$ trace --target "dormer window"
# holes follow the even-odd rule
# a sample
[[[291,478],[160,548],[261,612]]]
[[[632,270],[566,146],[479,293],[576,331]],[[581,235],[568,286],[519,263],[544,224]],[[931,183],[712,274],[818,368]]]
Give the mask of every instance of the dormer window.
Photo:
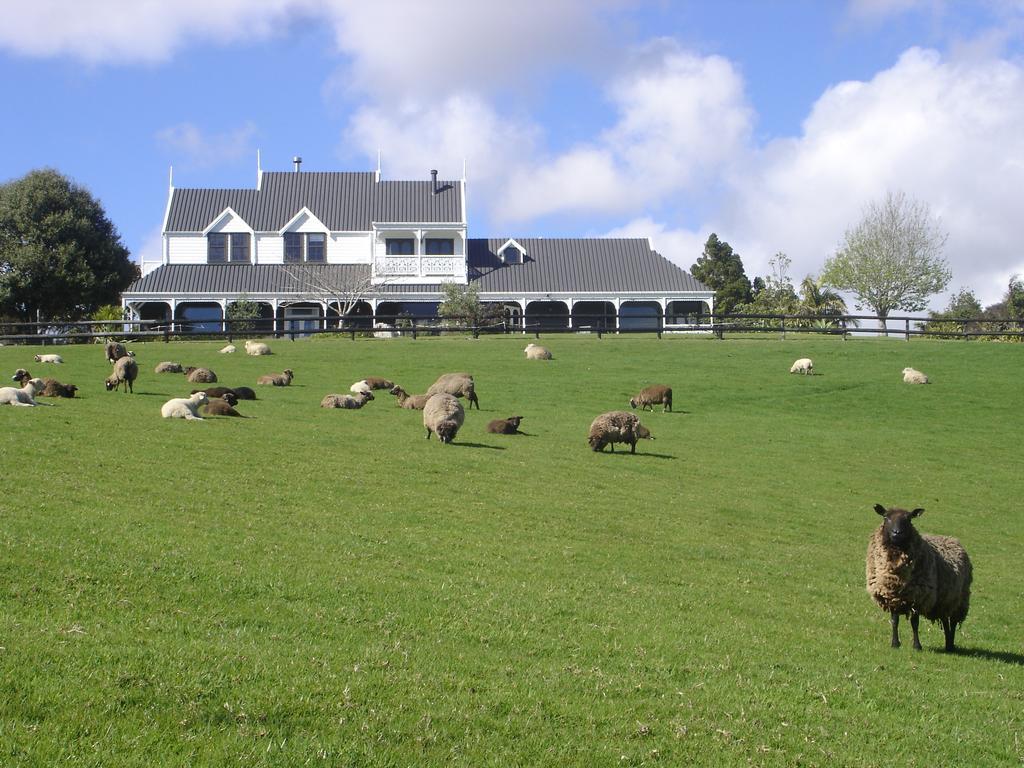
[[[516,245],[507,245],[501,253],[502,260],[506,264],[519,264],[523,263],[523,252]]]
[[[322,263],[326,261],[326,235],[322,233],[309,233],[288,232],[284,234],[284,262],[289,263],[309,262],[316,263]]]
[[[250,234],[244,233],[211,233],[207,235],[208,247],[208,263],[250,262]]]

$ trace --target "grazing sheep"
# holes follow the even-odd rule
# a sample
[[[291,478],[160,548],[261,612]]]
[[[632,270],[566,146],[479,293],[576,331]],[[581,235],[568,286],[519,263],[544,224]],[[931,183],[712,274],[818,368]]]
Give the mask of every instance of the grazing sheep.
[[[531,343],[530,342],[524,350],[527,359],[532,360],[548,360],[552,359],[552,354],[548,349],[542,346]]]
[[[920,616],[942,623],[947,653],[955,650],[954,642],[956,627],[964,621],[968,613],[972,575],[972,564],[964,548],[957,539],[946,536],[919,534],[911,521],[925,512],[919,508],[909,512],[898,508],[888,509],[877,503],[874,510],[885,519],[870,537],[866,558],[866,583],[868,592],[881,609],[889,613],[892,632],[891,647],[899,647],[898,623],[901,614],[908,614],[913,632],[913,648],[921,650],[918,629]]]
[[[455,396],[445,393],[432,394],[423,411],[423,423],[426,430],[426,439],[429,439],[432,432],[437,434],[439,440],[443,443],[451,443],[464,421],[464,408]]]
[[[205,415],[212,416],[229,416],[247,418],[233,407],[237,404],[237,399],[232,392],[225,392],[223,397],[209,398],[207,404],[203,407],[202,411]]]
[[[63,384],[52,378],[47,377],[40,380],[43,386],[36,396],[74,398],[75,392],[79,390],[76,385],[70,384]],[[14,381],[22,385],[29,381],[33,378],[29,372],[23,368],[19,368],[11,378]]]
[[[176,362],[165,361],[159,363],[154,369],[154,373],[183,373],[184,370],[181,364]]]
[[[229,344],[219,350],[219,353],[224,354],[233,354],[236,350],[236,346],[233,344]]]
[[[232,388],[234,393],[239,400],[257,400],[254,390],[249,387],[241,386]]]
[[[478,411],[480,407],[478,398],[475,392],[475,383],[473,377],[467,373],[460,372],[441,375],[437,380],[427,391],[427,395],[443,393],[452,395],[456,397],[464,397],[468,400],[470,409],[475,403]]]
[[[106,342],[104,349],[105,353],[105,357],[109,364],[114,364],[119,359],[129,354],[124,344],[120,342],[112,341],[113,340]]]
[[[422,410],[431,396],[430,394],[410,395],[400,386],[396,385],[389,392],[397,397],[398,404],[402,409]]]
[[[33,356],[35,362],[44,363],[49,363],[62,364],[64,359],[58,354],[37,354]]]
[[[610,445],[613,453],[615,443],[628,443],[631,447],[631,453],[635,453],[636,442],[640,439],[654,439],[647,428],[640,424],[637,416],[633,413],[621,411],[611,411],[598,416],[591,424],[588,437],[589,444],[593,451],[603,451],[604,445]]]
[[[663,412],[672,410],[672,388],[665,385],[650,385],[641,390],[639,394],[628,401],[632,409],[639,407],[642,411],[649,407],[652,412],[655,404],[663,404]]]
[[[244,345],[247,354],[253,356],[272,355],[270,348],[267,344],[250,340],[246,340]]]
[[[0,405],[7,404],[17,406],[35,406],[42,405],[34,400],[36,394],[42,390],[44,385],[41,379],[30,379],[24,383],[21,388],[9,387],[4,387],[0,388]]]
[[[294,378],[293,372],[289,369],[285,369],[282,373],[277,373],[260,376],[256,383],[259,385],[284,386],[288,386]]]
[[[911,367],[903,368],[903,382],[911,384],[930,384],[929,377],[922,372]]]
[[[800,358],[793,363],[790,369],[790,373],[801,373],[805,375],[812,374],[813,372],[813,361],[809,358]]]
[[[361,408],[369,401],[375,399],[371,392],[367,391],[351,395],[327,394],[321,402],[320,407],[325,408],[358,409]]]
[[[218,380],[216,374],[210,369],[200,367],[190,366],[184,369],[184,373],[188,381],[194,383],[216,383]]]
[[[513,416],[505,419],[499,419],[490,421],[486,427],[486,432],[497,434],[523,434],[517,431],[523,416]]]
[[[105,383],[106,391],[117,390],[123,382],[125,393],[133,392],[133,383],[136,379],[138,375],[138,366],[133,357],[125,355],[116,361],[111,375],[106,379]]]
[[[202,392],[198,392],[187,398],[177,398],[167,401],[161,408],[161,416],[164,418],[180,418],[188,420],[204,420],[197,413],[197,408],[207,403],[208,399],[206,394]]]

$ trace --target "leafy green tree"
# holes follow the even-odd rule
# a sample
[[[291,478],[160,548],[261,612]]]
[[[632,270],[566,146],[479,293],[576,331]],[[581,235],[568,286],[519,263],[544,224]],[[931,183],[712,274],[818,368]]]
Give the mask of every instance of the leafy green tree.
[[[47,319],[72,319],[87,316],[103,305],[117,303],[122,292],[140,273],[99,202],[84,188],[52,169],[34,170],[20,179],[0,185],[0,313],[30,321],[40,317]]]
[[[763,279],[759,277],[755,278],[755,285],[760,283],[761,289],[752,293],[752,300],[736,306],[733,311],[743,314],[796,314],[799,302],[789,274],[791,259],[780,251],[769,262],[772,269],[772,274]]]
[[[922,329],[934,333],[944,334],[939,338],[957,338],[956,334],[978,330],[982,327],[978,320],[985,314],[981,305],[974,293],[969,288],[964,288],[952,295],[946,309],[940,312],[930,312],[928,322],[922,324]]]
[[[480,301],[478,287],[474,284],[463,285],[452,283],[445,283],[442,289],[444,298],[438,309],[438,315],[445,320],[447,325],[456,326],[486,326],[500,321],[504,314],[501,306],[490,304],[485,304]]]
[[[809,275],[801,282],[799,313],[814,316],[825,316],[812,321],[822,327],[837,327],[840,323],[840,316],[849,314],[845,301],[840,294]],[[858,321],[851,319],[845,322],[854,326],[858,325]]]
[[[751,283],[745,273],[741,258],[728,243],[720,240],[716,234],[712,233],[706,242],[702,254],[691,268],[691,274],[696,278],[715,291],[715,314],[727,314],[739,305],[749,303],[751,299]]]
[[[882,203],[869,203],[860,222],[846,231],[843,242],[837,254],[826,261],[822,275],[823,282],[835,288],[852,292],[855,296],[857,309],[869,308],[875,313],[884,332],[886,319],[893,310],[919,311],[924,309],[930,296],[944,290],[952,276],[947,262],[941,255],[947,236],[932,217],[927,205],[910,199],[902,192],[890,192]]]
[[[246,298],[241,298],[227,305],[224,319],[233,321],[229,328],[230,333],[245,333],[255,330],[261,317],[261,305]]]

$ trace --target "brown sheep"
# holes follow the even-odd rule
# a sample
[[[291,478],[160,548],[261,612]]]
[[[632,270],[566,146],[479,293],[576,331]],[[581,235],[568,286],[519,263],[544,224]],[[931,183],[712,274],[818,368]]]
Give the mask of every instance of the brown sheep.
[[[285,369],[282,373],[277,373],[260,376],[257,380],[257,385],[284,386],[288,386],[294,378],[293,372],[289,369]]]
[[[478,398],[475,392],[475,383],[472,375],[463,372],[442,374],[427,391],[427,396],[440,393],[450,394],[456,397],[465,397],[469,403],[471,409],[474,403],[479,411],[480,406]]]
[[[156,373],[183,373],[183,368],[180,363],[168,361],[164,361],[155,366],[154,371]]]
[[[642,410],[649,408],[653,412],[655,404],[663,404],[663,412],[668,411],[672,411],[672,388],[665,385],[654,384],[646,387],[641,390],[639,394],[629,400],[630,407],[634,409],[638,407]]]
[[[194,383],[216,383],[218,379],[215,373],[209,369],[192,366],[184,368],[184,373],[188,381]]]
[[[112,374],[106,379],[105,384],[107,391],[117,390],[124,383],[124,393],[133,392],[133,383],[136,379],[138,375],[138,366],[133,357],[127,355],[122,357],[115,362]]]
[[[234,390],[227,387],[220,386],[216,387],[210,387],[203,389],[195,389],[191,390],[191,395],[201,391],[206,393],[209,398],[225,398],[225,396],[229,394],[233,397],[238,397]]]
[[[112,364],[122,357],[134,353],[129,353],[126,348],[125,345],[119,342],[110,341],[105,344],[105,356],[107,361]]]
[[[354,395],[327,394],[321,402],[320,407],[325,408],[356,409],[362,408],[369,401],[375,399],[371,392],[361,392]]]
[[[640,424],[638,417],[634,414],[622,411],[612,411],[599,415],[591,424],[588,436],[588,442],[592,450],[596,452],[603,451],[604,446],[609,445],[614,453],[614,443],[628,443],[631,447],[631,453],[635,454],[636,442],[640,439],[654,439],[647,428]]]
[[[212,416],[229,416],[247,418],[242,414],[237,411],[234,407],[237,403],[237,398],[230,392],[225,392],[222,398],[220,397],[209,399],[207,404],[203,407],[202,411],[205,415]]]
[[[497,434],[522,434],[518,429],[523,416],[513,416],[505,419],[499,419],[490,421],[486,427],[486,432]]]
[[[401,387],[396,385],[389,392],[397,397],[399,407],[404,409],[421,410],[424,408],[431,395],[427,394],[414,395],[410,395]]]

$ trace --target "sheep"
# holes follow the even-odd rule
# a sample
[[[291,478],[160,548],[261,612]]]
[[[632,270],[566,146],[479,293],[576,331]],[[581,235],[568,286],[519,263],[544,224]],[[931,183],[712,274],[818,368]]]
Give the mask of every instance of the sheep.
[[[355,393],[380,389],[392,389],[395,385],[393,381],[380,377],[367,377],[350,385],[350,391]]]
[[[8,387],[4,387],[0,388],[0,405],[7,404],[15,406],[24,406],[28,407],[42,405],[41,403],[37,403],[34,398],[43,388],[43,383],[41,379],[31,379],[23,383],[22,388]]]
[[[130,354],[123,343],[111,340],[106,343],[104,349],[105,353],[105,357],[108,363],[113,364],[120,358]]]
[[[224,398],[228,395],[235,398],[239,398],[237,394],[232,388],[222,387],[210,387],[203,389],[195,389],[191,390],[191,394],[194,394],[198,392],[205,392],[209,398]]]
[[[870,537],[866,557],[866,584],[868,593],[882,610],[889,613],[892,631],[891,648],[900,647],[898,628],[900,614],[909,614],[912,629],[914,649],[921,650],[918,629],[920,615],[942,625],[945,638],[945,651],[955,651],[954,639],[957,626],[965,620],[968,612],[973,571],[971,562],[964,548],[957,539],[946,536],[919,534],[911,521],[925,512],[919,508],[909,511],[898,508],[888,509],[877,503],[874,510],[885,519]]]
[[[430,438],[431,433],[436,433],[441,443],[451,443],[464,421],[464,408],[455,396],[445,393],[436,393],[431,396],[423,410],[423,423],[426,430],[426,440]]]
[[[441,375],[427,391],[427,395],[440,394],[438,393],[450,394],[456,397],[466,397],[471,409],[474,403],[479,411],[480,406],[478,398],[475,392],[475,383],[473,378],[469,373],[459,372]]]
[[[930,384],[929,377],[922,372],[911,367],[907,367],[902,370],[903,376],[903,382],[911,384]]]
[[[253,356],[260,356],[273,354],[267,344],[250,340],[246,340],[244,345],[247,354]]]
[[[486,432],[497,434],[522,434],[518,429],[523,416],[513,416],[505,419],[499,419],[490,421],[486,427]]]
[[[138,366],[133,357],[125,355],[115,362],[112,374],[105,381],[105,386],[108,391],[117,390],[123,382],[125,393],[133,392],[133,383],[136,379],[138,375]]]
[[[548,349],[542,346],[531,343],[524,349],[526,355],[526,359],[531,360],[548,360],[552,359],[552,354]]]
[[[37,396],[48,397],[54,397],[75,398],[75,393],[78,389],[76,385],[70,384],[65,385],[52,378],[47,377],[40,380],[42,384],[41,390],[37,392]],[[19,368],[11,378],[14,381],[22,385],[33,379],[30,373],[23,368]]]
[[[247,418],[242,414],[237,411],[234,407],[237,403],[237,399],[232,392],[225,392],[222,397],[208,398],[207,404],[203,407],[202,411],[205,415],[212,416],[229,416]]]
[[[207,395],[202,392],[198,392],[187,398],[175,398],[168,401],[161,407],[161,416],[164,418],[182,418],[188,420],[204,420],[197,413],[197,408],[202,405],[205,405],[208,401]]]
[[[214,383],[218,380],[216,374],[210,369],[192,366],[188,366],[183,371],[188,381],[194,383]]]
[[[236,346],[233,344],[229,344],[219,350],[219,353],[224,354],[233,354],[236,350]]]
[[[248,387],[242,386],[232,388],[234,393],[239,400],[257,400],[254,390]]]
[[[329,394],[324,397],[320,405],[323,408],[360,409],[369,401],[375,399],[371,392],[366,392],[360,392],[354,395],[349,395]]]
[[[655,384],[646,387],[641,390],[639,394],[629,400],[630,407],[635,409],[639,406],[642,411],[649,407],[653,413],[655,404],[663,404],[663,412],[668,411],[672,411],[672,388],[665,385],[659,385]]]
[[[637,416],[633,413],[621,411],[611,411],[600,415],[594,419],[589,429],[588,441],[591,448],[594,452],[603,451],[604,445],[610,445],[613,453],[615,443],[628,443],[631,447],[631,453],[635,454],[636,442],[640,439],[654,439],[647,428],[640,424]]]
[[[410,395],[401,387],[397,385],[390,389],[390,393],[396,396],[399,407],[405,409],[422,410],[431,396],[430,394]]]
[[[294,378],[293,372],[289,369],[285,369],[282,373],[276,373],[260,376],[257,380],[257,385],[288,386]]]
[[[176,362],[165,361],[159,363],[154,369],[154,373],[183,373],[184,370],[181,364]]]
[[[40,363],[50,363],[61,364],[64,362],[62,358],[59,354],[36,354],[34,357],[34,361]]]
[[[800,373],[806,375],[813,374],[813,361],[809,358],[800,358],[793,363],[790,369],[790,373]]]

